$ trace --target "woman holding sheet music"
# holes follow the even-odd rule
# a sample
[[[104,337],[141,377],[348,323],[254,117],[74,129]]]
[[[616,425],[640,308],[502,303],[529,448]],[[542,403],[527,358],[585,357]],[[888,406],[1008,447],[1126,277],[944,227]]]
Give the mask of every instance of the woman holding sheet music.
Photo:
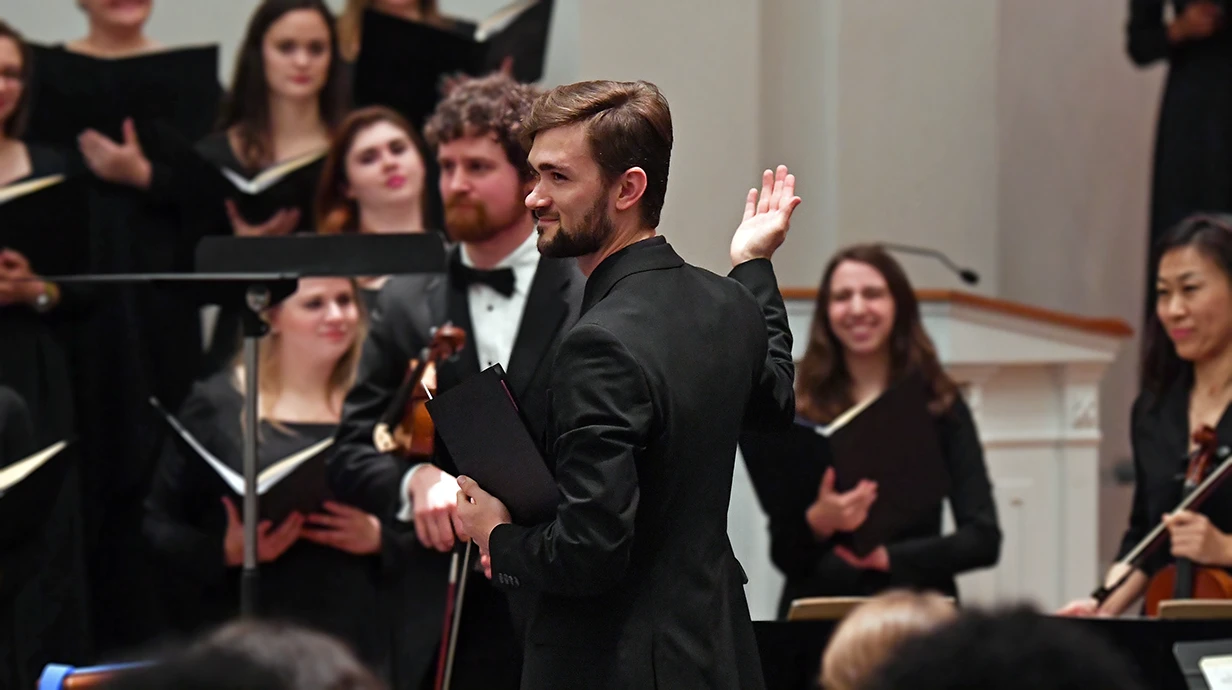
[[[380,520],[357,509],[326,500],[318,511],[307,515],[291,510],[284,519],[261,522],[257,549],[260,562],[259,615],[291,619],[337,636],[351,644],[374,671],[388,676],[391,651],[389,606],[382,606],[383,585],[398,561],[397,539],[385,537]],[[271,332],[260,342],[259,470],[328,439],[335,431],[344,397],[354,376],[368,321],[352,280],[342,278],[303,278],[296,292],[266,314]],[[167,604],[176,626],[188,633],[237,615],[243,550],[242,503],[203,456],[175,433],[166,444],[147,504],[145,533],[167,566],[169,588],[192,588],[191,592],[169,592]],[[210,453],[242,478],[243,367],[239,363],[197,384],[175,419]]]
[[[890,588],[921,588],[956,596],[955,574],[992,565],[998,560],[1001,537],[991,487],[972,415],[954,382],[946,375],[924,330],[915,294],[903,270],[884,250],[872,244],[843,249],[827,264],[819,292],[808,348],[797,369],[797,414],[810,424],[828,424],[850,408],[879,396],[891,386],[913,375],[925,381],[929,408],[950,481],[949,499],[957,528],[953,534],[941,536],[941,505],[913,524],[900,529],[895,537],[860,558],[835,538],[861,527],[878,500],[878,486],[863,479],[846,492],[836,491],[834,468],[827,468],[814,495],[803,505],[792,505],[784,511],[777,496],[758,489],[770,518],[772,561],[787,576],[779,611],[784,616],[791,601],[800,597],[872,595]],[[741,445],[749,465],[782,451],[776,438],[746,436]]]
[[[39,268],[0,235],[0,388],[4,408],[0,465],[10,464],[42,448],[77,435],[70,346],[77,320],[87,303],[76,289],[64,290],[38,278]],[[2,687],[32,687],[43,665],[52,661],[87,662],[90,644],[85,613],[86,590],[78,472],[74,466],[67,475],[47,519],[22,542],[0,554],[0,680]],[[0,20],[0,196],[9,197],[0,207],[0,225],[19,246],[26,237],[62,230],[45,225],[37,216],[48,215],[60,222],[66,216],[39,212],[40,192],[53,193],[83,188],[41,184],[73,176],[65,156],[52,148],[23,141],[23,128],[29,114],[29,84],[33,65],[29,47],[18,32]],[[77,202],[82,207],[87,202],[83,195]]]
[[[251,15],[237,58],[231,89],[222,113],[220,130],[200,141],[196,152],[211,166],[251,180],[264,171],[286,164],[282,179],[273,185],[288,187],[284,191],[269,190],[279,204],[247,203],[250,196],[237,191],[221,199],[211,192],[195,201],[201,204],[200,235],[228,231],[240,236],[280,235],[313,229],[312,211],[324,155],[334,131],[344,116],[347,103],[338,55],[338,45],[333,16],[321,0],[264,0]],[[226,307],[220,313],[206,357],[205,371],[220,371],[237,351],[241,339],[239,315]],[[199,186],[188,181],[190,189]]]
[[[1142,391],[1133,404],[1131,429],[1135,475],[1135,487],[1130,516],[1115,564],[1104,579],[1110,587],[1129,571],[1128,578],[1099,605],[1094,599],[1078,599],[1062,609],[1061,614],[1113,616],[1122,614],[1143,594],[1150,577],[1178,558],[1187,558],[1197,565],[1220,567],[1232,571],[1232,485],[1222,483],[1197,511],[1173,512],[1180,499],[1189,454],[1196,449],[1192,433],[1205,425],[1215,429],[1219,447],[1232,444],[1232,307],[1232,216],[1194,216],[1182,221],[1162,237],[1155,250],[1157,272],[1155,313],[1149,324],[1142,373]],[[1119,562],[1162,521],[1167,526],[1168,538],[1135,570]]]

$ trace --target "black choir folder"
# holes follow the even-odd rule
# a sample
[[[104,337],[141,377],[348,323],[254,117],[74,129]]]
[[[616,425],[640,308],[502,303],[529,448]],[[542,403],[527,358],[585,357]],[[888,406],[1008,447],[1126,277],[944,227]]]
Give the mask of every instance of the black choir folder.
[[[83,175],[57,174],[15,182],[0,188],[0,249],[10,249],[21,253],[28,261],[34,273],[44,275],[63,275],[89,272],[87,180]]]
[[[481,488],[503,502],[517,525],[532,525],[552,521],[560,497],[557,486],[522,416],[504,375],[503,366],[496,364],[440,394],[425,404],[436,430],[460,473],[475,480]]]
[[[218,80],[218,49],[216,45],[177,47],[121,58],[99,58],[78,54],[57,46],[34,45],[34,77],[30,86],[32,110],[27,136],[30,140],[75,147],[77,135],[90,127],[117,141],[122,141],[122,123],[127,118],[133,118],[146,156],[158,157],[159,145],[149,126],[158,123],[170,126],[190,140],[197,140],[210,132],[221,101],[221,90]]]
[[[19,542],[48,518],[60,492],[68,465],[68,454],[62,452],[69,442],[61,441],[0,469],[0,546],[7,547]]]
[[[279,525],[291,512],[299,512],[303,515],[319,511],[323,503],[331,497],[326,471],[327,450],[335,441],[331,436],[274,462],[258,473],[257,479],[258,509],[259,518]],[[238,508],[242,510],[242,498],[246,495],[243,475],[229,467],[207,449],[152,397],[151,402],[175,433],[179,443],[186,452],[199,457],[213,469],[229,491]]]
[[[362,43],[355,67],[354,100],[357,105],[383,104],[396,109],[420,128],[439,100],[442,77],[458,74],[481,76],[499,70],[505,57],[511,57],[513,76],[518,82],[529,83],[542,79],[554,0],[514,0],[478,23],[448,18],[441,25],[407,20],[369,9],[363,16]]]
[[[740,445],[754,488],[764,509],[775,518],[801,519],[805,510],[816,498],[824,470],[831,465],[835,470],[835,489],[840,492],[849,491],[863,478],[878,482],[878,495],[864,523],[852,534],[836,536],[837,542],[846,544],[860,557],[892,541],[905,528],[923,519],[945,499],[950,489],[950,477],[936,429],[936,420],[928,410],[928,394],[922,379],[911,376],[889,388],[879,396],[849,410],[825,426],[799,418],[788,432],[744,434]]]

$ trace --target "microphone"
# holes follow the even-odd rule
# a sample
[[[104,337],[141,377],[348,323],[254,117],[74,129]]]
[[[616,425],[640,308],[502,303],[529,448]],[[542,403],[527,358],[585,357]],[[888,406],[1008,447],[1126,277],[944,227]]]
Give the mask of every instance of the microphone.
[[[947,256],[939,251],[927,248],[891,243],[879,242],[880,246],[886,249],[899,252],[924,256],[928,256],[937,260],[943,264],[962,279],[967,284],[974,285],[979,282],[979,274],[972,269],[958,266]]]

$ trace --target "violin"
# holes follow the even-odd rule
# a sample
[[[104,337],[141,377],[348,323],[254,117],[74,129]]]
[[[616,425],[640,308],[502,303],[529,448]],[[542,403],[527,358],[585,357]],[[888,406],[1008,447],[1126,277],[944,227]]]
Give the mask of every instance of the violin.
[[[1152,576],[1147,585],[1145,597],[1145,615],[1157,618],[1161,601],[1177,599],[1232,599],[1232,575],[1220,567],[1201,566],[1183,558],[1177,558],[1175,562],[1167,566]],[[1173,512],[1196,509],[1232,471],[1232,459],[1227,459],[1231,452],[1226,448],[1218,448],[1218,441],[1214,429],[1204,425],[1193,433],[1193,439],[1197,447],[1190,457],[1185,476],[1181,500]],[[1092,595],[1099,605],[1128,579],[1134,570],[1140,568],[1143,561],[1163,543],[1168,529],[1161,521],[1120,563],[1128,567],[1120,579],[1110,586],[1102,586]],[[1217,456],[1222,463],[1212,471]]]
[[[404,379],[385,414],[374,428],[373,441],[377,450],[413,460],[427,460],[434,452],[435,428],[425,405],[436,393],[436,370],[439,362],[453,356],[465,346],[466,338],[465,331],[448,323],[432,329],[432,342],[422,349],[419,357],[410,360]]]

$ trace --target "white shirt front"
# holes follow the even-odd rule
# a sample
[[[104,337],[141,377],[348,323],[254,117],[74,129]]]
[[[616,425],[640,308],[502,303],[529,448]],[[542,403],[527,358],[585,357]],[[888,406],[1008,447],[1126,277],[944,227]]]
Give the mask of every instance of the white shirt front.
[[[532,232],[527,239],[493,268],[510,268],[514,271],[515,285],[513,294],[507,297],[486,284],[474,284],[468,287],[468,304],[471,320],[471,332],[466,334],[473,340],[480,370],[486,369],[498,363],[507,371],[529,293],[540,259],[537,243],[537,234]],[[422,463],[413,466],[406,472],[401,482],[399,519],[405,522],[413,522],[413,508],[409,494],[409,482]],[[465,266],[475,268],[463,244],[459,251],[461,263]]]

